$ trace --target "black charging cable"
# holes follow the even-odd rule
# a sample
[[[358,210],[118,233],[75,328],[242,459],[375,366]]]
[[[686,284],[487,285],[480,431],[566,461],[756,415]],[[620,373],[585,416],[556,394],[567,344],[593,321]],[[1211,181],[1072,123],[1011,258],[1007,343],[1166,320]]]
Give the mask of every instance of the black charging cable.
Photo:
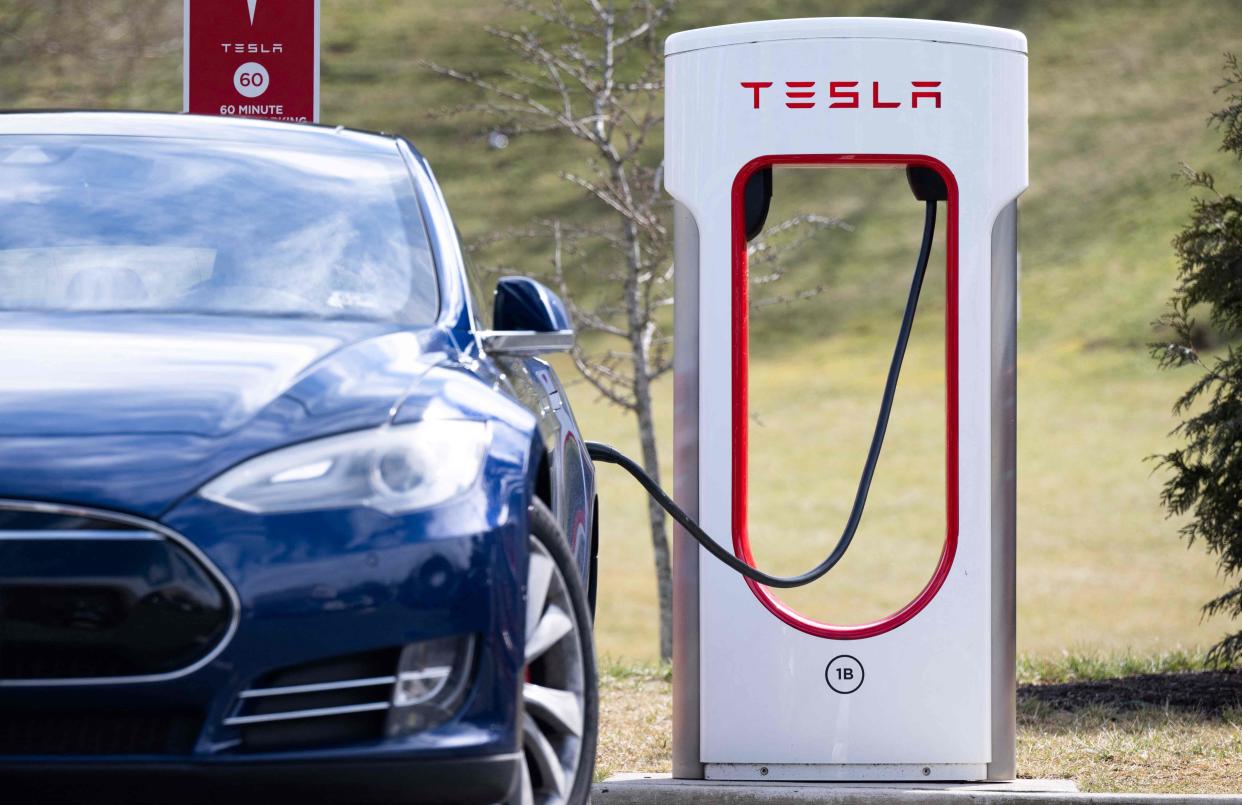
[[[787,577],[769,575],[744,562],[710,536],[634,461],[609,445],[586,441],[588,453],[593,461],[618,465],[635,478],[660,506],[704,548],[716,558],[743,576],[765,586],[777,588],[792,588],[810,584],[828,573],[841,559],[848,549],[860,524],[885,437],[902,365],[911,333],[934,238],[937,210],[937,200],[945,197],[942,183],[929,194],[920,195],[920,190],[911,179],[917,197],[927,200],[922,241],[893,355],[891,361],[872,438],[848,520],[841,535],[831,553],[818,566],[803,574]]]

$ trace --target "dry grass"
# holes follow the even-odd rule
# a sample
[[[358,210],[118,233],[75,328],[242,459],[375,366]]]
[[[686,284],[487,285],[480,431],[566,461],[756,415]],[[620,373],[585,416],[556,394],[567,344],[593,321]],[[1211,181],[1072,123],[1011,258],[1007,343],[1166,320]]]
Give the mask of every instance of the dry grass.
[[[601,780],[618,771],[669,771],[671,761],[671,674],[667,667],[639,666],[621,667],[605,662],[601,666],[600,729],[596,771],[596,778]]]
[[[1036,778],[1072,778],[1083,791],[1119,791],[1181,793],[1238,793],[1242,788],[1242,712],[1236,710],[1214,718],[1195,713],[1151,706],[1124,713],[1112,708],[1096,707],[1074,712],[1060,711],[1042,705],[1019,708],[1018,759],[1020,776]]]
[[[1160,480],[1142,458],[1168,447],[1169,404],[1190,381],[1187,373],[1157,374],[1142,347],[1175,279],[1169,241],[1189,214],[1189,192],[1173,178],[1180,160],[1217,171],[1223,189],[1237,186],[1236,164],[1217,150],[1220,133],[1203,125],[1222,99],[1210,90],[1219,79],[1222,50],[1237,50],[1242,4],[1199,0],[1181,2],[1001,3],[985,0],[916,4],[895,0],[810,0],[681,3],[676,28],[778,16],[918,14],[1022,28],[1030,36],[1031,186],[1022,199],[1019,509],[1019,639],[1022,652],[1045,657],[1080,648],[1154,652],[1215,642],[1228,624],[1199,621],[1198,606],[1226,588],[1200,547],[1186,552],[1156,504]],[[828,233],[806,249],[781,293],[822,282],[831,292],[799,305],[771,307],[756,320],[752,390],[756,451],[752,503],[758,557],[777,570],[804,567],[824,554],[841,522],[876,401],[917,231],[917,208],[904,190],[872,186],[801,192],[791,184],[777,202],[830,203],[855,229]],[[485,23],[513,27],[521,15],[497,1],[447,4],[421,0],[330,0],[324,3],[324,121],[409,134],[432,160],[463,231],[473,237],[556,217],[585,224],[581,191],[558,177],[574,147],[535,136],[517,136],[506,150],[488,149],[483,122],[442,114],[471,100],[455,82],[434,80],[418,63],[422,58],[496,76],[511,57],[482,29]],[[923,583],[940,537],[943,480],[926,471],[940,460],[938,345],[922,339],[936,329],[921,321],[897,403],[888,451],[856,547],[829,580],[790,598],[827,619],[860,619],[890,610]],[[93,70],[63,70],[64,60],[80,58],[68,31],[31,31],[47,53],[0,64],[0,97],[6,107],[81,106],[180,108],[177,47],[135,61],[126,47]],[[644,661],[655,658],[656,601],[642,492],[616,469],[601,467],[602,537],[599,644],[604,654]],[[570,392],[587,436],[634,452],[633,422],[577,386]],[[534,274],[547,269],[548,243],[511,241],[505,263]],[[657,388],[661,450],[671,458],[671,383]],[[580,270],[585,287],[608,273],[586,260]],[[104,78],[133,69],[133,79],[107,94]],[[165,37],[176,44],[176,15],[164,15]],[[939,300],[936,273],[926,299]],[[95,1],[119,10],[122,0]]]
[[[1078,706],[1082,696],[1070,686],[1063,697],[1021,695],[1018,716],[1018,769],[1023,778],[1070,778],[1084,791],[1113,791],[1187,793],[1238,793],[1242,788],[1242,710],[1232,706],[1215,713],[1162,706],[1120,704]],[[670,768],[671,728],[671,677],[666,669],[638,666],[621,667],[609,666],[602,680],[602,724],[596,778],[601,779],[620,771],[667,772]],[[1043,660],[1037,664],[1046,679],[1079,679],[1119,667],[1161,668],[1165,661],[1133,660],[1118,664],[1071,657],[1059,671]],[[1185,663],[1175,658],[1168,667],[1179,668]]]

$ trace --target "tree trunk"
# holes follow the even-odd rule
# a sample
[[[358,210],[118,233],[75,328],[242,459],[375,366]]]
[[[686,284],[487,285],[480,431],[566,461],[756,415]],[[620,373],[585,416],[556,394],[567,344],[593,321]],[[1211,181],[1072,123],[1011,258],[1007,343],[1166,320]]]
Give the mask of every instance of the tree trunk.
[[[666,663],[672,660],[672,581],[670,551],[665,525],[665,513],[652,497],[646,496],[656,575],[659,606],[659,639],[660,659]],[[645,374],[638,374],[642,381],[635,384],[637,406],[635,411],[638,427],[644,469],[658,484],[660,480],[658,454],[650,389]]]
[[[623,228],[628,263],[625,284],[625,300],[627,311],[627,330],[632,355],[634,408],[637,421],[644,469],[658,485],[660,478],[650,381],[647,332],[651,312],[644,307],[638,277],[647,268],[642,259],[640,235],[637,224],[632,220],[627,220]],[[648,496],[647,505],[656,576],[659,607],[659,643],[660,657],[663,662],[672,662],[672,583],[670,550],[663,511],[655,500]],[[624,186],[620,165],[614,165],[614,179]]]

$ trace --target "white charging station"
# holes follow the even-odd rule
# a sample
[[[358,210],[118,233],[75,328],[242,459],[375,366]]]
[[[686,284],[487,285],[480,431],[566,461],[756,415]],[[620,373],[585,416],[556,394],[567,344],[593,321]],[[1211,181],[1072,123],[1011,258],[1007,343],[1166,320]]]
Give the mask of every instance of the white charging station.
[[[1014,777],[1014,627],[1015,351],[1017,260],[1017,198],[1027,185],[1026,37],[1015,31],[973,25],[895,19],[832,18],[767,21],[694,30],[672,35],[666,42],[666,187],[676,201],[675,446],[677,500],[710,534],[732,539],[735,554],[747,559],[747,274],[742,192],[750,175],[768,166],[922,166],[936,171],[949,189],[936,235],[944,244],[946,285],[946,537],[936,572],[902,609],[872,623],[839,625],[812,620],[781,601],[778,592],[748,581],[710,557],[680,530],[675,540],[674,777],[738,780],[1000,780]],[[819,493],[808,477],[806,495]],[[825,524],[827,541],[838,524]]]

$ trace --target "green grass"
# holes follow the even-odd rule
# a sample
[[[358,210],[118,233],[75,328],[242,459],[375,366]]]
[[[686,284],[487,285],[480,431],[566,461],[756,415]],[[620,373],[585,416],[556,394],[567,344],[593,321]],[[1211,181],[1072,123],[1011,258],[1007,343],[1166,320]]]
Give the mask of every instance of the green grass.
[[[1217,133],[1205,127],[1224,51],[1239,48],[1242,5],[1216,2],[1053,2],[842,0],[831,5],[805,0],[684,3],[672,28],[822,13],[923,16],[1020,27],[1030,37],[1030,190],[1023,196],[1019,406],[1019,643],[1028,656],[1059,657],[1063,651],[1156,654],[1211,645],[1230,625],[1200,621],[1198,606],[1226,588],[1209,557],[1182,544],[1156,502],[1162,478],[1144,458],[1169,447],[1170,403],[1190,381],[1189,372],[1158,374],[1142,346],[1172,286],[1175,266],[1168,243],[1189,213],[1189,193],[1174,176],[1181,161],[1220,172],[1221,188],[1235,187],[1239,167],[1217,152]],[[757,554],[765,565],[787,572],[817,561],[838,532],[874,409],[917,234],[917,208],[880,175],[823,192],[809,184],[787,184],[777,198],[789,209],[822,209],[846,218],[854,230],[828,232],[797,254],[783,292],[824,283],[831,291],[806,303],[767,309],[755,318],[752,378],[755,483],[752,504]],[[476,236],[550,215],[580,221],[592,208],[556,174],[578,151],[540,136],[519,136],[502,152],[486,148],[484,121],[443,114],[469,99],[460,86],[428,74],[420,59],[494,75],[508,57],[482,26],[520,24],[520,17],[496,2],[446,5],[425,0],[323,0],[323,120],[407,134],[429,155],[465,235]],[[903,603],[927,576],[943,535],[941,374],[935,313],[941,290],[930,287],[897,404],[893,429],[858,545],[829,581],[789,597],[814,614],[846,621],[881,614]],[[174,10],[150,20],[170,45],[132,59],[118,26],[83,55],[70,38],[77,29],[26,31],[38,48],[0,65],[0,105],[180,108],[179,14]],[[602,467],[603,535],[599,646],[608,655],[645,662],[655,654],[655,598],[641,492],[618,470]],[[571,391],[587,436],[634,451],[633,423],[580,385]],[[547,248],[524,241],[505,256],[518,269],[539,273],[547,264]],[[666,479],[670,478],[670,385],[657,386]]]
[[[1101,680],[1122,677],[1155,674],[1171,674],[1208,670],[1202,650],[1177,649],[1172,651],[1150,654],[1114,653],[1073,653],[1066,651],[1054,656],[1023,656],[1018,659],[1017,676],[1019,684],[1057,684]]]
[[[605,655],[599,657],[597,663],[597,670],[601,682],[616,681],[630,681],[635,680],[657,682],[672,682],[672,667],[670,663],[652,663],[627,659],[620,659]]]
[[[1170,447],[1170,404],[1191,374],[1155,372],[1143,346],[1172,286],[1175,266],[1168,244],[1189,211],[1189,194],[1174,176],[1181,160],[1236,176],[1236,167],[1216,151],[1218,135],[1203,124],[1219,101],[1210,90],[1218,82],[1222,51],[1236,47],[1242,9],[1219,4],[1019,4],[1008,22],[1025,28],[1031,42],[1031,188],[1023,197],[1019,385],[1019,645],[1035,657],[1080,651],[1159,653],[1212,644],[1231,627],[1226,621],[1200,621],[1199,606],[1226,588],[1199,547],[1188,551],[1157,504],[1162,477],[1145,458]],[[780,204],[841,216],[855,228],[825,233],[801,253],[783,291],[825,283],[831,292],[804,303],[767,309],[755,317],[752,376],[752,528],[759,561],[784,573],[810,566],[828,550],[845,516],[875,408],[918,232],[917,209],[881,175],[822,187],[807,179],[789,184]],[[890,612],[914,594],[929,575],[943,537],[941,350],[935,313],[941,290],[929,286],[868,514],[852,551],[828,580],[785,597],[809,613],[845,623]],[[614,655],[652,657],[654,598],[640,496],[627,478],[604,468],[602,494],[605,508],[600,646]],[[584,402],[578,391],[577,404],[587,435],[633,450],[632,424],[614,409]],[[951,9],[985,23],[1003,12],[990,4],[959,4]],[[660,387],[662,445],[671,444],[669,387]],[[870,4],[868,13],[892,10],[895,4]]]
[[[1154,372],[1144,351],[1051,344],[1022,351],[1019,364],[1018,637],[1022,653],[1054,657],[1065,651],[1153,653],[1210,645],[1228,630],[1227,621],[1200,621],[1199,606],[1224,588],[1210,557],[1179,542],[1176,522],[1165,520],[1157,502],[1161,478],[1144,459],[1165,446],[1173,420],[1167,406],[1187,376]],[[780,465],[755,476],[752,503],[756,553],[762,565],[786,572],[813,565],[834,542],[853,490],[863,443],[874,415],[888,339],[839,336],[813,343],[752,367],[752,406],[765,424],[756,452]],[[857,621],[892,611],[917,592],[930,573],[943,536],[943,479],[922,474],[927,468],[939,469],[943,440],[938,346],[913,345],[897,399],[888,450],[880,464],[869,510],[851,551],[829,579],[785,596],[809,613],[841,622]],[[600,468],[602,510],[599,642],[601,652],[620,657],[651,659],[654,655],[655,598],[641,489],[614,467]],[[634,451],[632,425],[613,410],[575,390],[579,417],[587,436]],[[671,439],[669,385],[660,385],[662,443]]]

